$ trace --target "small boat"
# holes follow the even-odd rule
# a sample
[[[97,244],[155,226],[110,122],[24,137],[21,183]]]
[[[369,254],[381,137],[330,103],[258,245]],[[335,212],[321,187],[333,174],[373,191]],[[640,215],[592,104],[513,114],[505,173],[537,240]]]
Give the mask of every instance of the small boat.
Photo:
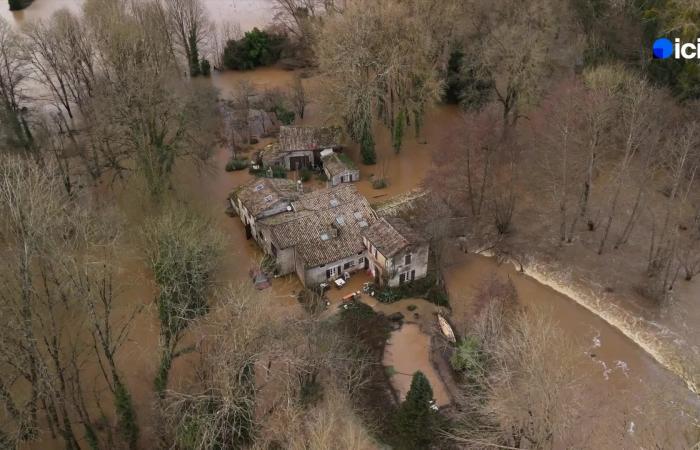
[[[452,328],[445,318],[439,314],[437,316],[440,329],[443,334],[450,342],[455,343],[456,341],[455,335]]]

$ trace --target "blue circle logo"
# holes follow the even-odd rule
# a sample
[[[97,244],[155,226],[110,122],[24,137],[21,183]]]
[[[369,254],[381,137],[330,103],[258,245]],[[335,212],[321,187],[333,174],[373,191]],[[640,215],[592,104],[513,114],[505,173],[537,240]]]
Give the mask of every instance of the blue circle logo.
[[[658,38],[653,44],[653,55],[654,59],[665,59],[670,57],[673,53],[673,44],[671,40],[667,38]]]

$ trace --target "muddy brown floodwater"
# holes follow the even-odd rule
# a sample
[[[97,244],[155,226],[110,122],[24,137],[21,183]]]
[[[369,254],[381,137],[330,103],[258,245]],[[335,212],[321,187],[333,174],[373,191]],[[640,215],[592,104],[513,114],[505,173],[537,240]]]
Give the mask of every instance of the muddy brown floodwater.
[[[697,396],[690,394],[680,380],[664,369],[637,345],[606,322],[568,298],[524,275],[518,273],[509,265],[498,266],[493,259],[457,254],[447,276],[453,311],[452,319],[460,328],[467,325],[471,297],[480,282],[492,276],[512,279],[524,304],[544,309],[573,337],[584,343],[589,361],[588,369],[596,380],[589,390],[602,404],[621,401],[629,395],[657,390],[698,408]],[[247,172],[226,173],[223,168],[230,155],[225,149],[218,149],[208,168],[198,168],[190,164],[178,164],[174,178],[176,194],[212,220],[212,224],[226,236],[222,267],[216,277],[221,287],[247,281],[247,271],[262,256],[253,242],[247,241],[240,221],[225,216],[226,197],[233,188],[249,179]],[[357,188],[374,204],[419,187],[431,167],[432,154],[446,145],[460,118],[457,107],[437,106],[429,109],[421,138],[417,139],[410,133],[400,154],[394,154],[387,129],[377,125],[376,147],[380,164],[369,166],[360,165],[357,145],[349,145],[349,153],[359,164],[362,177]],[[139,318],[121,355],[127,381],[133,393],[140,416],[145,422],[145,441],[149,439],[148,418],[156,360],[153,356],[157,348],[157,325],[155,315],[148,312],[153,306],[154,289],[136,241],[122,262],[126,293],[134,305],[144,304],[147,309]],[[448,395],[429,359],[431,327],[425,323],[434,311],[416,300],[422,319],[411,320],[403,302],[387,306],[365,299],[370,306],[387,313],[400,310],[406,314],[409,322],[391,336],[385,357],[385,364],[393,366],[396,373],[392,378],[393,386],[404,396],[410,381],[409,373],[422,369],[431,381],[438,403],[444,404]],[[215,21],[238,22],[243,30],[267,24],[274,15],[268,0],[203,0]],[[251,72],[214,73],[211,80],[223,97],[232,97],[240,81],[248,81],[260,89],[285,88],[297,73],[273,68],[264,68]],[[28,21],[45,18],[60,8],[79,10],[83,0],[36,0],[25,10],[13,13],[8,11],[7,2],[0,0],[0,16],[16,26]],[[293,276],[274,280],[271,294],[281,314],[288,314],[299,307],[293,295],[302,287]],[[318,80],[312,76],[303,81],[311,100],[303,125],[325,124],[325,118],[314,95]],[[182,358],[173,368],[173,384],[184,384],[191,374],[190,361]],[[116,200],[127,214],[142,215],[143,204],[125,197]],[[385,190],[374,190],[371,185],[370,176],[384,172],[390,185]],[[687,299],[700,298],[700,287],[697,283],[688,288]],[[43,442],[33,448],[51,448],[56,446]]]
[[[270,9],[271,2],[267,0],[202,0],[214,22],[226,21],[240,25],[242,31],[257,27],[262,27],[269,23],[275,13]],[[62,8],[78,11],[85,0],[34,0],[31,5],[23,10],[14,12],[9,11],[8,1],[3,1],[0,5],[0,16],[13,23],[19,23],[48,17],[54,12]]]
[[[585,384],[590,403],[608,407],[614,401],[619,409],[628,408],[638,424],[643,423],[645,412],[635,408],[642,402],[651,400],[673,402],[677,405],[678,424],[688,425],[682,421],[682,410],[697,411],[700,406],[697,396],[690,393],[682,380],[656,362],[649,354],[614,327],[562,294],[526,275],[518,272],[512,264],[498,264],[495,259],[476,255],[466,255],[455,250],[450,258],[451,264],[445,275],[453,311],[451,318],[461,333],[467,327],[473,311],[472,298],[484,281],[493,278],[512,281],[522,304],[549,314],[564,332],[577,343],[586,356],[587,366],[583,366],[590,378]]]

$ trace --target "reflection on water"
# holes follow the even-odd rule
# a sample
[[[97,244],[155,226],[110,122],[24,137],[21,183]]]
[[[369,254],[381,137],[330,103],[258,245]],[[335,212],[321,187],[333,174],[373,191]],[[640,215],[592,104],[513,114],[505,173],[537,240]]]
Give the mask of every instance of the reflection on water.
[[[270,0],[202,0],[210,15],[215,22],[227,21],[239,24],[243,31],[256,27],[263,27],[269,23],[274,15]],[[36,0],[28,7],[21,11],[11,12],[7,1],[3,0],[0,4],[0,15],[11,23],[18,24],[25,22],[49,17],[52,13],[62,8],[67,8],[74,11],[78,11],[85,0]]]
[[[431,339],[429,335],[423,332],[418,324],[406,323],[398,330],[392,333],[387,345],[383,362],[386,367],[393,367],[392,384],[400,394],[401,399],[404,400],[410,388],[413,374],[417,371],[421,371],[430,382],[434,398],[438,406],[443,406],[450,403],[450,399],[444,384],[429,358],[430,353]]]

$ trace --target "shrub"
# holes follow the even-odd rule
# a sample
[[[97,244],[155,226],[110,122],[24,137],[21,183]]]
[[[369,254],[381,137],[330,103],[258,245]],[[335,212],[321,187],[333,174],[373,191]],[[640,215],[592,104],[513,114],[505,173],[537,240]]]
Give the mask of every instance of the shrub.
[[[266,173],[267,169],[259,165],[257,169],[254,169],[252,165],[250,166],[249,167],[249,173],[253,175],[258,177],[262,177],[266,176]]]
[[[438,285],[435,273],[429,272],[427,276],[421,279],[402,284],[396,287],[384,287],[379,290],[376,297],[380,302],[387,303],[391,303],[406,298],[422,298],[431,302],[439,306],[449,306],[449,299],[444,287]]]
[[[232,158],[226,165],[225,170],[228,172],[237,171],[242,170],[248,167],[248,162],[246,159],[238,158]]]
[[[450,362],[454,370],[462,372],[467,372],[467,376],[471,378],[477,379],[484,373],[484,365],[483,356],[480,343],[477,337],[473,336],[467,336],[459,342],[453,355]]]
[[[451,51],[446,74],[446,87],[443,96],[443,101],[449,104],[459,104],[466,110],[480,110],[489,100],[491,96],[493,88],[493,81],[485,68],[478,63],[478,59],[469,54],[466,54],[462,48],[456,48]]]
[[[362,160],[364,164],[368,165],[372,165],[376,163],[375,143],[372,135],[371,131],[368,126],[364,131],[361,137],[360,142]]]
[[[306,182],[310,180],[312,175],[312,174],[311,170],[307,168],[304,168],[300,170],[300,178],[302,182]]]
[[[394,130],[392,143],[395,153],[399,153],[401,149],[403,140],[405,120],[405,115],[403,110],[399,112],[398,116],[394,125]]]
[[[119,428],[125,440],[131,448],[136,448],[139,434],[139,429],[131,396],[126,388],[118,378],[115,382],[115,389],[114,393],[115,403],[115,407],[117,412]]]
[[[290,125],[294,122],[295,118],[295,113],[287,109],[282,105],[275,105],[274,111],[276,115],[278,120],[284,125]]]
[[[226,45],[223,56],[224,68],[236,70],[249,70],[256,67],[270,65],[274,63],[279,59],[282,48],[286,41],[286,37],[278,34],[273,34],[254,28],[253,30],[246,32],[243,38],[239,40],[229,40]]]
[[[287,177],[287,173],[286,169],[282,166],[273,166],[272,168],[272,172],[273,178],[285,178]]]
[[[202,59],[202,60],[200,64],[200,71],[201,75],[206,76],[210,76],[211,74],[211,67],[210,62],[206,59]]]
[[[28,6],[31,2],[31,0],[9,0],[9,7],[10,11],[15,11],[23,9]]]

